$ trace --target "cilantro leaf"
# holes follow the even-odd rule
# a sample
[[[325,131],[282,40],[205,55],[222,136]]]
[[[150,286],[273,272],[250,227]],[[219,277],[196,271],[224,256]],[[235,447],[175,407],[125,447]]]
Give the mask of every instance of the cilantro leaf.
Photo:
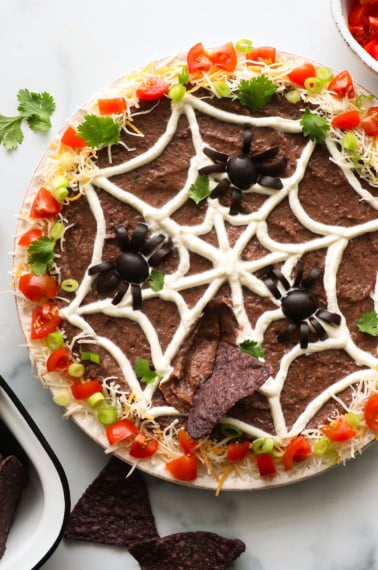
[[[164,275],[161,271],[157,270],[152,270],[149,277],[150,287],[153,291],[157,292],[163,289],[164,285]]]
[[[31,269],[34,274],[39,275],[45,273],[48,268],[50,267],[53,262],[54,258],[54,249],[55,241],[45,235],[39,238],[31,242],[31,243],[28,247],[28,261],[31,266]]]
[[[32,92],[27,89],[20,89],[17,96],[18,102],[19,100],[18,110],[21,116],[26,119],[30,128],[35,131],[45,131],[51,128],[51,123],[50,118],[55,110],[55,103],[53,97],[49,94],[47,92],[39,93]]]
[[[304,112],[300,123],[302,127],[303,134],[308,137],[312,140],[318,143],[324,142],[327,132],[330,128],[329,124],[326,118],[322,117],[315,113],[314,113],[307,107]]]
[[[3,115],[0,115],[0,143],[4,146],[6,150],[12,150],[16,149],[18,145],[22,143],[24,136],[21,129],[21,125],[23,118],[18,116],[14,117],[7,117]]]
[[[140,378],[141,382],[148,384],[153,382],[161,377],[161,375],[155,371],[151,369],[149,364],[147,360],[143,358],[138,357],[135,362],[134,370],[137,377]]]
[[[245,79],[240,82],[237,96],[240,102],[252,112],[255,112],[268,103],[277,90],[277,86],[268,78],[264,75],[261,75],[248,80]]]
[[[357,326],[360,331],[368,334],[372,336],[378,336],[378,316],[375,310],[371,310],[362,314],[357,321]]]
[[[256,341],[250,340],[246,340],[239,344],[239,349],[256,358],[263,358],[264,356],[264,352],[262,347]]]
[[[119,143],[120,137],[121,125],[110,117],[97,116],[93,114],[89,114],[85,118],[83,122],[79,125],[77,131],[79,136],[83,138],[87,142],[88,146],[95,148]]]
[[[202,201],[207,198],[210,194],[209,179],[207,175],[202,174],[198,176],[196,180],[191,186],[189,192],[189,197],[198,205]]]

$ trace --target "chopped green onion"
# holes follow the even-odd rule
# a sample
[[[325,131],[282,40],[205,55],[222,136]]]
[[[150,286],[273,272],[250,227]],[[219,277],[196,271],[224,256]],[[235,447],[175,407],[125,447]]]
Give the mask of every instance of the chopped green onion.
[[[181,83],[177,83],[173,85],[169,89],[168,93],[168,97],[175,103],[177,103],[181,101],[185,95],[186,91],[186,86]]]
[[[313,450],[316,455],[323,455],[329,452],[332,448],[331,440],[327,437],[323,437],[318,440],[314,443]]]
[[[64,339],[62,334],[58,331],[54,331],[54,332],[48,334],[46,338],[46,342],[48,347],[51,351],[53,351],[63,346],[64,342]]]
[[[360,94],[355,98],[355,102],[356,106],[359,110],[365,110],[370,106],[372,101],[374,98],[374,96],[370,94]]]
[[[225,82],[221,81],[216,81],[212,84],[219,99],[220,98],[224,98],[229,97],[233,94],[230,88]]]
[[[184,65],[181,70],[181,71],[178,75],[178,79],[179,83],[184,85],[185,84],[188,82],[189,78],[189,73],[187,65]]]
[[[51,183],[51,187],[53,191],[61,187],[69,188],[68,187],[70,183],[67,177],[63,175],[59,175],[55,177],[54,177]]]
[[[332,449],[323,455],[325,462],[328,467],[330,467],[335,465],[339,462],[340,458],[338,453],[336,449]]]
[[[268,453],[272,453],[274,452],[276,443],[273,437],[266,437],[266,438],[262,438],[255,440],[252,444],[252,450],[257,454]]]
[[[64,232],[64,228],[65,230],[63,223],[59,222],[55,222],[57,223],[54,223],[50,230],[50,237],[55,240],[59,239],[63,236]]]
[[[77,280],[70,278],[62,281],[61,286],[62,290],[66,291],[67,292],[72,292],[76,291],[79,285]]]
[[[351,411],[344,415],[347,422],[352,428],[356,428],[360,423],[360,418],[358,414],[354,412]]]
[[[84,351],[80,353],[80,359],[84,361],[88,361],[88,360],[97,364],[101,363],[100,362],[100,356],[98,353],[89,351]]]
[[[78,378],[79,378],[84,375],[85,368],[83,364],[76,362],[70,365],[68,369],[68,374],[73,377]]]
[[[65,407],[71,402],[71,395],[69,391],[65,389],[59,389],[54,392],[53,399],[54,403],[60,406]]]
[[[60,202],[63,202],[67,197],[69,193],[67,188],[64,186],[60,186],[53,190],[53,194],[56,199]]]
[[[301,99],[301,98],[299,90],[295,89],[292,89],[285,94],[285,97],[289,103],[295,104],[299,102]]]
[[[329,83],[333,78],[333,73],[330,67],[318,67],[316,71],[316,77],[323,83]]]
[[[224,436],[232,438],[237,438],[241,436],[242,434],[242,430],[231,424],[225,423],[221,423],[220,426],[221,431]]]
[[[323,82],[319,79],[316,77],[308,77],[304,82],[304,86],[307,91],[311,94],[317,94],[321,92],[323,88]]]
[[[73,165],[75,160],[74,155],[70,152],[68,151],[61,154],[60,159],[59,159],[62,166],[66,168],[71,168]]]
[[[352,132],[348,132],[343,136],[342,141],[342,147],[346,150],[352,151],[357,149],[358,147],[358,140],[356,135]]]
[[[117,412],[115,408],[113,407],[104,407],[99,410],[97,414],[98,421],[103,425],[108,426],[114,423],[117,419]]]
[[[102,392],[96,392],[90,396],[87,400],[89,405],[94,408],[95,407],[96,407],[103,403],[105,399],[105,397]]]
[[[252,41],[244,38],[237,41],[235,46],[237,51],[246,53],[252,50]]]

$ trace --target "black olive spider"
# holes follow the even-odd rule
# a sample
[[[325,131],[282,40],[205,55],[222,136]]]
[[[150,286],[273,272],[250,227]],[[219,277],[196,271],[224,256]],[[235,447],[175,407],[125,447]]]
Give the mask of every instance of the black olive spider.
[[[141,286],[149,277],[151,267],[156,267],[165,256],[172,251],[173,247],[172,241],[161,233],[150,236],[148,227],[144,222],[138,223],[130,237],[125,227],[121,224],[114,226],[121,252],[114,260],[104,261],[89,268],[89,275],[97,275],[96,284],[97,292],[101,295],[106,295],[112,291],[117,289],[112,301],[114,305],[119,304],[127,291],[130,284],[134,311],[140,309],[142,304]]]
[[[242,145],[241,154],[231,156],[206,146],[202,151],[215,163],[199,169],[199,174],[210,174],[224,172],[228,175],[221,179],[212,191],[210,195],[215,198],[224,194],[228,189],[232,190],[230,210],[230,214],[234,215],[240,212],[242,200],[242,193],[250,188],[253,184],[257,183],[270,188],[279,190],[283,187],[282,182],[278,175],[282,175],[287,163],[286,157],[276,158],[279,146],[273,146],[265,150],[250,154],[252,139],[252,127],[248,125],[244,127],[244,136]]]
[[[300,345],[302,349],[306,349],[309,341],[309,333],[311,329],[314,332],[319,340],[327,340],[328,336],[319,319],[336,326],[340,325],[341,321],[341,315],[319,308],[319,303],[315,294],[309,290],[322,273],[320,267],[315,265],[310,271],[307,277],[303,277],[303,260],[299,260],[296,267],[296,273],[292,285],[285,277],[280,270],[273,268],[262,279],[269,290],[275,298],[281,301],[282,312],[289,321],[288,328],[277,336],[279,342],[286,342],[294,331],[299,327],[300,341]],[[283,295],[277,286],[279,282],[286,291]]]

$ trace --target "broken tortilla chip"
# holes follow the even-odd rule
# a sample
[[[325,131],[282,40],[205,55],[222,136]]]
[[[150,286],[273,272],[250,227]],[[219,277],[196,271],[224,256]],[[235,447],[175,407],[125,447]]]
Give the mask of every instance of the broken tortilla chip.
[[[16,456],[10,455],[1,459],[0,466],[0,559],[3,556],[6,548],[6,542],[24,489],[28,480],[28,473],[27,469]]]

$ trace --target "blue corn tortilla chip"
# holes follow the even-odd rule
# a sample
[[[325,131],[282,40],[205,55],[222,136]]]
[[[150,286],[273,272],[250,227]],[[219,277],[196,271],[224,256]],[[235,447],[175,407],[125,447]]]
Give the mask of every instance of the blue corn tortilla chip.
[[[201,531],[170,534],[164,537],[158,537],[134,544],[129,550],[132,555],[138,562],[142,570],[166,570],[175,568],[177,570],[224,570],[245,551],[245,544],[241,540],[227,538],[212,532]]]
[[[129,476],[130,466],[115,457],[111,457],[96,479],[89,486],[83,494],[71,512],[64,536],[69,540],[80,540],[118,546],[128,547],[136,542],[157,536],[157,532],[154,518],[151,508],[147,488],[141,474],[136,470]]]
[[[21,499],[23,491],[28,481],[28,471],[26,466],[14,455],[9,455],[4,458],[0,459],[0,550],[0,560],[4,554],[6,549],[6,542],[13,522],[15,518],[17,509]]]

